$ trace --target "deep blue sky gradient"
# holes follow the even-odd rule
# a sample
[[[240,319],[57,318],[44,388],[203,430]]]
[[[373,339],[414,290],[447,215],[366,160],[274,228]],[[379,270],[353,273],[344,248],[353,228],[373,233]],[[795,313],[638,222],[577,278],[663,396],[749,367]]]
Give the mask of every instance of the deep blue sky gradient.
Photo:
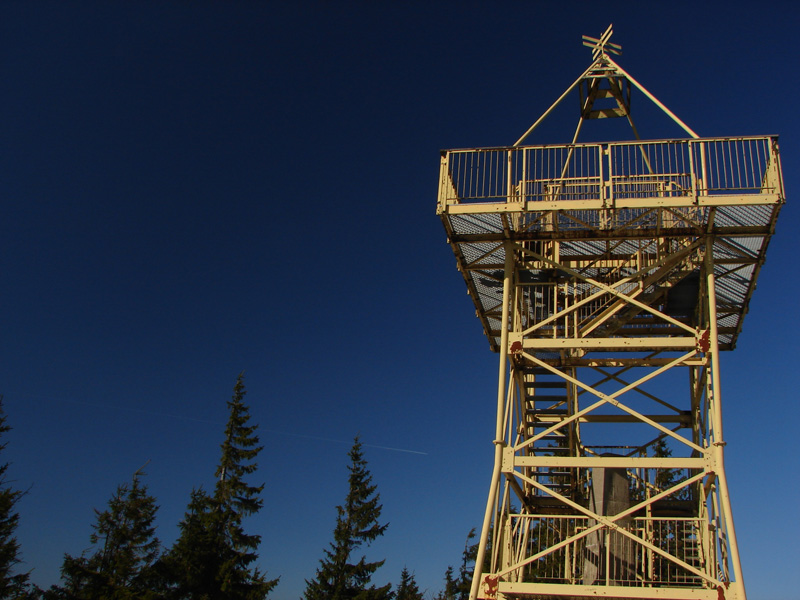
[[[625,68],[702,136],[780,134],[787,199],[737,350],[724,356],[723,375],[728,474],[749,597],[762,600],[795,598],[798,495],[796,269],[798,119],[797,3],[779,3],[556,3],[112,2],[0,2],[0,336],[0,391],[12,430],[4,456],[16,485],[30,491],[20,504],[19,538],[33,581],[45,586],[56,582],[64,551],[75,555],[89,546],[90,525],[114,489],[149,459],[147,482],[160,504],[158,536],[169,546],[193,486],[211,486],[232,386],[242,369],[263,444],[258,480],[266,482],[264,510],[248,526],[263,537],[260,566],[281,579],[274,600],[298,599],[332,536],[336,506],[346,495],[346,454],[354,436],[360,434],[391,527],[367,556],[387,559],[375,582],[397,581],[403,565],[415,572],[421,588],[436,592],[448,564],[457,565],[468,529],[480,524],[491,471],[497,359],[489,350],[435,212],[439,149],[512,144],[591,62],[579,36],[598,35],[613,21]],[[577,99],[570,98],[530,141],[553,144],[570,140],[577,118]],[[679,135],[677,128],[636,94],[632,110],[644,138]],[[582,139],[629,137],[624,122],[609,119]]]

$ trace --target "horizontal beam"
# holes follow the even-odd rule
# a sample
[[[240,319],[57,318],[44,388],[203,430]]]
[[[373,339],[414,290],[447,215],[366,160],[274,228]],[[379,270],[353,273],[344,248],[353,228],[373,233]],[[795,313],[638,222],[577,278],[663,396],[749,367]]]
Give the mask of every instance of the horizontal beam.
[[[591,228],[576,230],[550,231],[519,231],[507,233],[501,231],[473,234],[459,234],[449,231],[449,241],[456,244],[486,242],[551,240],[556,241],[589,240],[653,239],[668,238],[692,238],[701,237],[711,234],[722,237],[726,236],[747,237],[762,237],[771,235],[771,228],[769,224],[753,226],[712,227],[709,232],[705,226],[695,227],[628,228],[616,229],[595,229]]]
[[[536,339],[526,338],[522,340],[522,348],[544,350],[583,349],[587,350],[596,349],[623,349],[627,350],[652,349],[662,349],[667,350],[696,348],[698,341],[696,337],[646,337],[642,338],[574,338]]]
[[[619,330],[619,334],[627,331],[634,332],[642,336],[647,337],[655,342],[667,336],[672,336],[678,333],[685,333],[685,330],[673,326],[667,323],[659,323],[642,319],[638,319],[630,322],[631,328],[627,329],[624,327]],[[718,332],[720,335],[733,334],[737,332],[737,327],[719,327]],[[552,328],[544,328],[536,332],[543,337],[534,339],[552,340],[553,338],[544,337],[548,334],[552,335]],[[500,331],[496,329],[491,329],[491,335],[497,337],[501,335]],[[609,338],[612,339],[623,339],[621,338]],[[649,327],[644,327],[644,325],[649,325]],[[739,309],[737,313],[743,309]]]
[[[598,199],[584,200],[558,200],[554,201],[542,200],[516,201],[508,202],[506,198],[497,198],[493,201],[457,203],[449,200],[444,209],[445,214],[456,215],[488,213],[542,212],[555,211],[618,209],[633,208],[682,208],[696,206],[729,206],[774,205],[781,204],[782,200],[779,194],[733,194],[685,196],[656,196],[640,198],[621,198],[609,200]]]
[[[575,358],[567,357],[563,359],[545,359],[542,361],[552,366],[593,367],[651,367],[662,366],[670,363],[673,359],[665,358],[649,358],[645,357],[637,358]],[[700,358],[684,361],[681,365],[688,366],[704,366],[708,361],[704,358]]]
[[[579,418],[579,423],[633,423],[642,422],[640,419],[628,414],[616,415],[606,415],[588,414]],[[683,424],[688,427],[691,423],[691,415],[687,414],[672,414],[668,415],[643,415],[651,420],[660,423],[670,423]],[[564,417],[556,416],[538,415],[534,412],[529,414],[539,423],[555,423],[560,421]],[[525,398],[528,400],[536,400],[536,395]],[[534,424],[528,423],[529,426]]]
[[[667,587],[651,588],[628,586],[623,587],[615,586],[588,586],[580,585],[509,582],[499,581],[498,586],[498,593],[506,595],[535,595],[544,597],[557,596],[564,596],[572,598],[598,598],[602,597],[617,598],[623,597],[627,599],[644,600],[652,599],[675,600],[719,600],[720,592],[716,589],[702,588],[671,588]],[[488,598],[484,594],[480,598]]]
[[[595,457],[541,456],[514,456],[513,448],[509,447],[504,450],[504,458],[503,465],[505,471],[510,471],[512,466],[521,467],[541,467],[586,468],[637,468],[706,469],[710,463],[704,458],[647,457],[615,457],[611,456]]]

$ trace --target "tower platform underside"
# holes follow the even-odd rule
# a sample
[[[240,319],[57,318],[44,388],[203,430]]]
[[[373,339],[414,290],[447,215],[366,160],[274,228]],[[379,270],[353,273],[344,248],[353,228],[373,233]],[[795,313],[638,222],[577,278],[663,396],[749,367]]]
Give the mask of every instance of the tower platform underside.
[[[479,549],[473,595],[482,598],[744,598],[743,584],[724,469],[719,363],[719,352],[734,348],[784,196],[776,137],[737,137],[455,150],[442,152],[438,211],[491,348],[500,354],[494,470]]]

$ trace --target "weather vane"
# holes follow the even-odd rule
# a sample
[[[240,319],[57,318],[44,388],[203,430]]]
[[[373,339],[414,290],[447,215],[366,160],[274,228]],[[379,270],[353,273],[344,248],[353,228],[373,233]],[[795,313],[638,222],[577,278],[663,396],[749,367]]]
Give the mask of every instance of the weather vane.
[[[620,45],[612,43],[609,40],[613,33],[612,28],[614,24],[610,24],[606,31],[602,35],[599,39],[584,35],[582,37],[584,46],[592,48],[592,55],[594,60],[596,60],[600,54],[605,55],[607,51],[620,56],[622,54]]]

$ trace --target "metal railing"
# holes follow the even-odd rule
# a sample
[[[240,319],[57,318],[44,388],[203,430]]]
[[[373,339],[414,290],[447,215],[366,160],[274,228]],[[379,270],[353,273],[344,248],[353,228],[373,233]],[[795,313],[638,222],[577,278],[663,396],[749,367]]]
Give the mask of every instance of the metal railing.
[[[451,150],[443,152],[440,179],[439,203],[442,208],[449,204],[480,202],[519,202],[628,199],[655,197],[692,197],[723,194],[782,194],[777,138],[765,137],[710,138],[609,143]]]
[[[702,534],[703,520],[695,518],[664,518],[650,517],[630,518],[618,523],[619,527],[635,535],[638,541],[607,527],[598,528],[584,535],[580,535],[597,524],[588,517],[554,515],[538,516],[512,514],[511,525],[516,531],[515,539],[525,539],[524,546],[516,548],[515,562],[522,565],[506,574],[506,580],[519,582],[652,587],[706,587],[714,574],[704,577],[683,565],[705,574],[714,563],[714,558],[708,555],[714,550]],[[539,555],[533,562],[524,559]],[[654,551],[648,544],[663,552]]]

